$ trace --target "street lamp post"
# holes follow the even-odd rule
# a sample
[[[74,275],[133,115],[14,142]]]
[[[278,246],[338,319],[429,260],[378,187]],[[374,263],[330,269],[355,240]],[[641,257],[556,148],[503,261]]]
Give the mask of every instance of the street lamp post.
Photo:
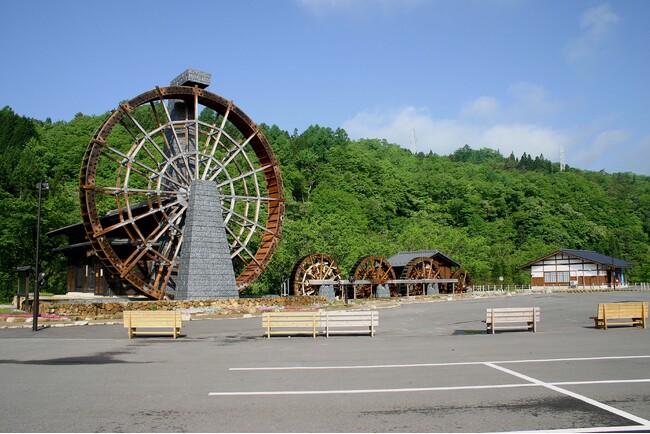
[[[49,190],[50,187],[48,183],[37,183],[36,187],[38,191],[38,201],[37,222],[36,245],[35,270],[34,287],[33,314],[33,324],[32,331],[38,331],[39,296],[39,287],[43,279],[41,279],[39,267],[39,257],[40,235],[40,226],[41,208],[42,190]]]

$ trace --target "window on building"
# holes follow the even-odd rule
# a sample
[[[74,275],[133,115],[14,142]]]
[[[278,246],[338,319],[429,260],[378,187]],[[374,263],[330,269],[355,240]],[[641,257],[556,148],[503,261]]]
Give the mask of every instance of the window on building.
[[[568,283],[569,281],[569,273],[568,271],[566,272],[545,272],[544,275],[544,281],[547,283]]]

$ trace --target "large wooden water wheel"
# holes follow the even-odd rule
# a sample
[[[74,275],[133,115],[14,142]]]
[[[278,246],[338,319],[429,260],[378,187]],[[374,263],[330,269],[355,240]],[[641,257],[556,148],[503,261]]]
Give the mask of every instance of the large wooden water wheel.
[[[385,258],[378,256],[367,256],[359,258],[352,268],[352,274],[355,281],[364,280],[369,280],[372,284],[366,284],[354,285],[356,293],[356,298],[372,298],[376,296],[372,291],[373,285],[382,284],[388,280],[396,280],[396,274],[393,268]],[[396,285],[389,285],[392,296],[396,296],[397,292]]]
[[[183,244],[183,230],[192,180],[215,181],[220,197],[220,204],[238,289],[242,290],[256,279],[269,263],[280,239],[284,207],[282,182],[277,161],[266,138],[255,123],[241,110],[230,101],[197,86],[170,86],[151,90],[121,104],[102,124],[88,145],[83,158],[79,187],[81,211],[85,230],[92,247],[111,274],[151,298],[173,297],[179,257]],[[112,212],[111,220],[103,217],[108,211]],[[175,111],[169,107],[184,107]]]
[[[319,285],[309,285],[310,280],[341,280],[341,273],[333,258],[325,254],[315,253],[301,258],[294,268],[291,274],[291,286],[293,295],[302,296],[309,296],[318,295]],[[335,285],[335,291],[339,290]],[[337,293],[336,295],[342,295]]]
[[[400,277],[402,279],[435,279],[439,278],[440,271],[434,260],[429,257],[418,257],[411,260],[404,268]],[[406,285],[408,289],[407,294],[411,296],[423,295],[427,294],[425,289],[427,284],[423,283],[411,283]]]
[[[454,287],[456,292],[466,292],[472,290],[472,282],[471,277],[468,271],[463,269],[458,269],[452,273],[451,278],[459,280],[458,282]]]

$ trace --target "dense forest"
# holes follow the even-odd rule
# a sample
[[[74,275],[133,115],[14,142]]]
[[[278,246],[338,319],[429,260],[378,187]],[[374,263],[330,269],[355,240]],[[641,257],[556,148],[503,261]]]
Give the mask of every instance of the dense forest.
[[[414,153],[379,139],[351,140],[344,130],[311,126],[301,133],[284,131],[276,126],[261,125],[281,164],[287,202],[282,241],[265,273],[246,291],[258,294],[277,292],[299,258],[313,252],[327,253],[336,260],[345,276],[359,257],[372,254],[387,257],[404,250],[437,249],[464,265],[477,283],[496,283],[500,275],[506,284],[528,284],[529,276],[520,266],[558,248],[596,250],[637,264],[629,272],[630,281],[650,281],[650,177],[629,173],[610,174],[569,168],[561,173],[558,163],[551,162],[542,155],[503,156],[497,150],[462,147],[450,155]],[[35,253],[38,182],[50,182],[51,190],[44,193],[42,203],[41,234],[80,221],[77,189],[80,166],[86,145],[105,117],[78,114],[70,122],[26,119],[7,107],[0,110],[0,299],[6,300],[16,293],[16,267],[33,264]],[[51,251],[64,240],[41,236],[41,266],[49,277],[44,291],[64,293],[66,258]]]

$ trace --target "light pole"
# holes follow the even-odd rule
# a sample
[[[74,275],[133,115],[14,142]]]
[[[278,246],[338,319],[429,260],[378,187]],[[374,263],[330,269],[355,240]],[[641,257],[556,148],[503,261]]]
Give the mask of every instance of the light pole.
[[[38,331],[38,322],[39,300],[39,287],[43,279],[41,279],[39,268],[39,256],[40,234],[41,201],[42,197],[42,190],[49,190],[50,187],[48,183],[37,183],[36,187],[38,191],[38,201],[37,222],[36,245],[35,270],[34,287],[33,314],[33,324],[32,331]]]

